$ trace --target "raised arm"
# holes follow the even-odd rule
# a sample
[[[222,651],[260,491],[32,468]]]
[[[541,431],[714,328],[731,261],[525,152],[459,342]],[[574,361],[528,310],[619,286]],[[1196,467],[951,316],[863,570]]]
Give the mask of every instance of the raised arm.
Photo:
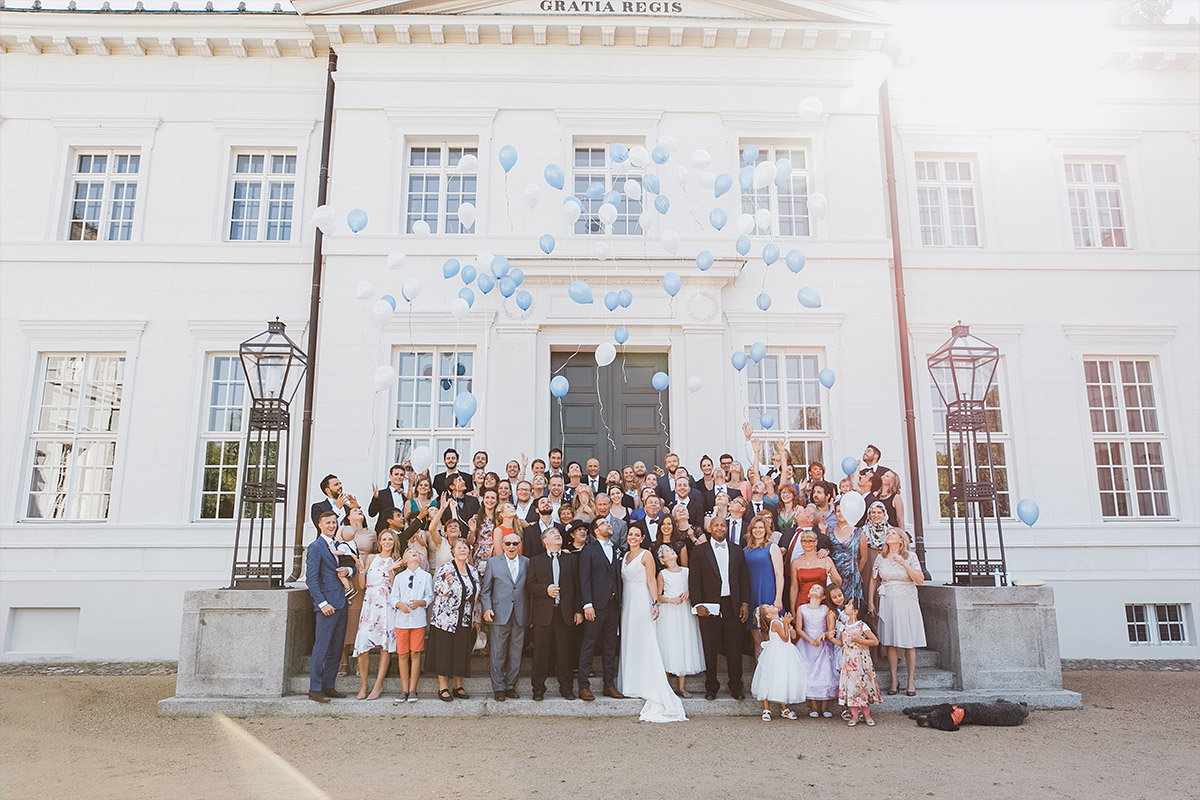
[[[776,590],[774,604],[776,608],[782,611],[783,571],[783,555],[782,551],[777,544],[771,544],[769,550],[774,571],[775,583]]]

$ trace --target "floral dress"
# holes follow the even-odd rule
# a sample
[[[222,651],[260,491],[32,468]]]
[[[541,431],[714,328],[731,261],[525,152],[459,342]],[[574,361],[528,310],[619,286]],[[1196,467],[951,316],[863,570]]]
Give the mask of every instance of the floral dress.
[[[365,577],[366,588],[363,594],[362,606],[354,646],[354,656],[370,651],[375,647],[383,647],[389,652],[396,652],[397,647],[394,629],[389,618],[388,600],[390,591],[391,577],[390,568],[396,563],[392,558],[376,556],[366,568]]]
[[[472,558],[473,563],[480,576],[484,574],[487,562],[494,554],[494,547],[493,534],[495,523],[493,519],[485,519],[478,526]]]
[[[879,703],[881,699],[875,671],[868,647],[849,641],[852,634],[861,637],[870,630],[863,620],[847,624],[842,631],[843,658],[838,691],[838,704],[853,707],[863,707],[875,703]]]
[[[842,579],[841,589],[847,599],[861,600],[863,596],[862,581],[859,569],[859,552],[861,537],[856,530],[851,535],[849,541],[843,542],[838,537],[837,530],[833,529],[829,534],[831,546],[830,557]]]

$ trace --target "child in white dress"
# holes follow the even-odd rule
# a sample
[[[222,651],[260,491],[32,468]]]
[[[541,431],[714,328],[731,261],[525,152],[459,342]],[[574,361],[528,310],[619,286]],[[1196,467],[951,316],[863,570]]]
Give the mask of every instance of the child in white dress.
[[[685,689],[685,676],[705,672],[706,666],[698,619],[691,611],[688,590],[689,570],[679,565],[678,553],[668,545],[660,545],[658,555],[663,567],[657,577],[660,598],[659,615],[655,623],[657,636],[665,670],[670,675],[676,676],[678,688],[674,691],[680,698],[690,698],[692,694]]]
[[[771,721],[770,702],[778,702],[781,706],[781,717],[794,720],[798,717],[789,707],[789,703],[802,702],[806,699],[807,687],[807,676],[805,664],[793,642],[796,637],[791,613],[780,618],[778,611],[773,605],[763,604],[755,611],[755,620],[763,640],[751,687],[752,694],[763,703],[762,720]]]

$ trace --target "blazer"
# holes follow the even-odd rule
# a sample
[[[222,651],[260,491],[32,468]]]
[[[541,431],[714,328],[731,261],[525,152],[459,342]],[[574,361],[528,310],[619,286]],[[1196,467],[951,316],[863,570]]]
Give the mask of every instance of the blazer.
[[[547,588],[554,583],[551,558],[548,553],[543,552],[529,559],[529,576],[526,582],[526,587],[530,600],[530,616],[532,625],[551,625],[556,609],[554,599],[547,595]],[[578,586],[578,555],[564,550],[559,553],[559,602],[557,609],[568,626],[573,626],[573,615],[582,612]]]
[[[517,555],[518,573],[515,583],[512,577],[505,554],[489,558],[483,575],[481,596],[483,612],[492,611],[495,616],[491,624],[506,625],[511,619],[517,625],[523,627],[528,624],[528,597],[526,589],[529,559],[522,555]]]
[[[596,540],[590,539],[579,554],[579,581],[581,606],[592,605],[595,610],[601,611],[608,607],[610,600],[619,605],[621,593],[621,583],[620,568],[621,563],[620,548],[614,543],[614,557],[612,563],[608,562],[601,544]]]
[[[450,476],[454,474],[462,475],[465,480],[466,490],[469,493],[474,487],[472,475],[457,469],[454,473],[448,473],[444,472],[440,473],[433,478],[432,484],[435,495],[439,497],[443,494],[449,491],[447,484]]]
[[[378,495],[372,497],[367,510],[367,516],[376,517],[375,529],[377,533],[387,528],[392,509],[395,508],[390,483],[379,489]]]
[[[306,554],[306,584],[313,602],[314,611],[319,610],[321,603],[326,603],[336,609],[340,609],[346,607],[345,590],[337,575],[338,562],[324,536],[320,535],[308,546]]]
[[[719,603],[721,599],[721,578],[711,540],[692,549],[689,564],[689,588],[690,602],[694,605],[700,603]],[[750,605],[750,590],[748,569],[742,549],[734,546],[728,546],[729,564],[730,601],[736,610],[741,605]]]
[[[480,506],[479,500],[473,496],[464,494],[459,500],[451,496],[448,501],[462,525],[466,526],[469,519],[478,513]]]
[[[544,552],[544,546],[542,542],[540,520],[535,519],[534,522],[526,524],[522,532],[523,543],[522,554],[528,558],[532,558],[537,555]],[[566,531],[560,523],[556,522],[551,526],[558,530],[565,546],[567,539]]]
[[[612,539],[619,549],[628,549],[627,536],[628,524],[626,520],[618,519],[611,516],[607,517],[613,532]]]
[[[593,490],[593,494],[603,493],[607,491],[607,485],[606,476],[600,475],[595,479],[597,483],[598,489]],[[586,485],[590,488],[592,488],[592,479],[585,473],[581,481],[581,485]]]
[[[328,511],[336,511],[334,503],[330,498],[326,497],[324,499],[312,504],[310,510],[310,516],[314,526],[319,530],[319,525],[318,523],[320,515]],[[345,516],[339,522],[339,526],[344,523]],[[347,507],[346,512],[346,516],[348,516],[349,510]]]
[[[693,486],[693,493],[698,490],[704,495],[708,510],[715,508],[716,496],[716,492],[715,488],[711,490],[705,488],[703,482],[699,486]],[[736,488],[730,487],[726,485],[726,493],[729,501],[742,496],[741,491]]]
[[[674,497],[675,489],[675,476],[662,475],[657,478],[657,488],[656,492],[665,505],[668,501]],[[689,472],[688,477],[694,491],[698,485],[698,481]]]
[[[707,510],[704,495],[693,490],[689,493],[687,507],[689,520],[693,526],[703,529],[704,517]],[[673,511],[678,502],[673,491],[668,500],[669,504],[668,508]]]

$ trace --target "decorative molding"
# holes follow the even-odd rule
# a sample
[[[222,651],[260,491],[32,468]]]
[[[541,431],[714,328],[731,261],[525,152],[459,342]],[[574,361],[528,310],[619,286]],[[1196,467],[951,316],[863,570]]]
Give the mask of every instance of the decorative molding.
[[[1046,139],[1051,145],[1061,148],[1135,148],[1141,140],[1143,132],[1135,130],[1046,130]]]
[[[601,27],[601,42],[602,46],[610,47],[615,45],[615,34],[616,26],[606,25]]]
[[[415,108],[387,107],[382,110],[390,122],[411,127],[415,124],[422,129],[418,133],[435,132],[446,134],[462,130],[478,130],[492,125],[498,113],[498,108]]]
[[[71,339],[112,342],[116,341],[137,342],[147,326],[148,320],[58,320],[54,319],[32,320],[18,320],[21,331],[30,339]]]
[[[111,51],[101,36],[89,36],[87,40],[92,49],[94,54],[98,56],[107,56],[111,55]]]
[[[64,36],[54,36],[51,40],[61,55],[74,56],[76,52],[68,37]]]
[[[41,55],[42,51],[40,47],[32,38],[32,36],[18,36],[17,39],[18,44],[26,54],[33,55]]]
[[[669,46],[674,47],[678,47],[682,45],[684,30],[682,27],[671,27],[669,30]]]
[[[1068,340],[1077,344],[1102,345],[1115,345],[1129,343],[1135,343],[1141,345],[1166,344],[1175,337],[1177,326],[1171,325],[1062,325],[1061,329]]]
[[[396,35],[398,43],[406,45],[411,44],[411,37],[410,26],[406,24],[396,24],[393,26]]]
[[[310,39],[302,39],[297,42],[297,45],[301,53],[302,57],[311,59],[315,57],[314,40]]]
[[[718,29],[714,27],[707,27],[703,29],[702,47],[707,48],[711,48],[715,47],[717,39],[717,33]]]
[[[1012,344],[1018,341],[1023,331],[1023,325],[984,324],[968,323],[972,334],[984,340],[994,344]],[[910,323],[908,327],[910,335],[914,340],[929,341],[942,341],[950,339],[952,327],[955,323],[948,320],[944,323]]]
[[[213,127],[219,134],[235,138],[242,137],[251,134],[268,133],[272,135],[287,134],[295,136],[309,136],[319,124],[319,120],[305,119],[301,120],[271,119],[264,118],[254,119],[247,119],[216,119],[212,120]]]
[[[779,49],[782,47],[786,31],[782,28],[776,28],[771,30],[771,36],[768,45],[769,49]]]
[[[513,33],[514,27],[512,24],[500,24],[498,27],[501,44],[510,45],[514,43]]]
[[[649,28],[648,26],[639,26],[635,28],[635,46],[640,47],[644,47],[648,46]]]
[[[165,55],[172,57],[178,56],[178,51],[173,38],[168,36],[164,37],[159,37],[158,42],[160,47]]]
[[[209,58],[213,57],[213,53],[208,38],[204,37],[195,37],[193,40],[193,44],[197,51],[202,57]]]
[[[568,44],[572,46],[577,46],[581,44],[581,37],[582,25],[567,25],[568,39]]]
[[[730,327],[745,328],[752,329],[758,327],[792,331],[796,333],[830,334],[838,332],[842,327],[845,315],[840,313],[832,313],[808,311],[802,312],[725,310],[724,317]]]
[[[440,45],[445,44],[444,29],[443,25],[439,24],[431,24],[429,27],[430,35],[432,43]]]
[[[281,55],[278,45],[278,41],[274,39],[265,39],[261,42],[268,57],[273,58],[279,58]]]
[[[689,291],[686,296],[685,306],[689,320],[694,323],[708,323],[717,319],[721,306],[719,295],[716,291]]]
[[[849,46],[852,34],[852,31],[847,29],[841,29],[836,32],[836,37],[834,47],[835,50],[847,50]]]
[[[533,28],[534,41],[535,45],[547,45],[547,25],[534,25]]]
[[[496,321],[497,312],[493,310],[470,311],[463,320],[456,319],[447,311],[424,311],[410,310],[403,313],[393,313],[383,331],[395,334],[404,334],[396,341],[406,341],[410,330],[428,332],[426,339],[435,340],[439,337],[444,337],[444,331],[456,330],[481,336],[486,334]]]
[[[234,56],[238,58],[247,58],[247,53],[243,39],[239,38],[231,38],[228,42]]]
[[[477,45],[480,43],[479,34],[479,24],[466,24],[464,27],[464,31],[467,43],[471,45]]]
[[[748,47],[751,30],[752,29],[743,27],[736,29],[736,36],[734,44],[735,48],[742,49]]]
[[[374,24],[360,24],[360,30],[365,43],[374,45],[378,43],[376,28]]]

